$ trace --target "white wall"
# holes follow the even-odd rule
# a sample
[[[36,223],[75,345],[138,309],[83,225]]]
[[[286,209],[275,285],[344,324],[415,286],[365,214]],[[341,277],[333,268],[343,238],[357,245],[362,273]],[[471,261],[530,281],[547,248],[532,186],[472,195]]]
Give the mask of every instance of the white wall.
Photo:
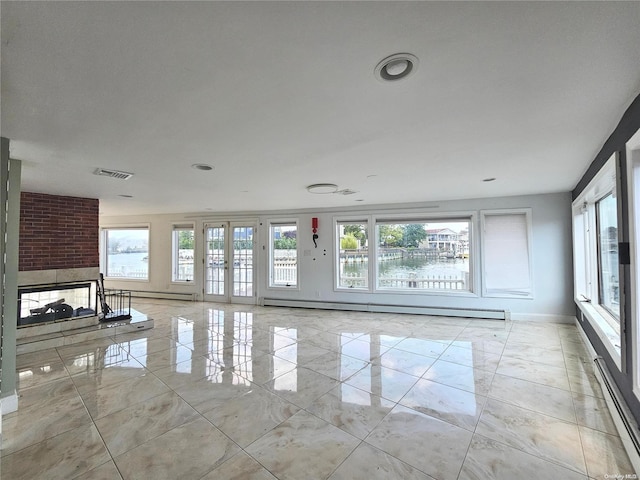
[[[571,193],[552,194],[453,201],[425,204],[391,205],[353,209],[329,209],[321,211],[259,212],[230,213],[226,215],[199,213],[169,215],[100,217],[101,227],[150,225],[149,282],[107,280],[107,287],[150,291],[202,293],[203,266],[201,257],[196,256],[195,282],[192,286],[171,284],[171,240],[172,224],[194,222],[196,230],[196,253],[203,251],[203,224],[217,220],[255,219],[258,226],[256,255],[258,278],[256,301],[262,297],[285,299],[387,304],[398,305],[506,309],[510,310],[514,319],[546,317],[571,317],[575,315],[572,298],[571,211]],[[532,212],[533,263],[534,291],[532,299],[502,298],[483,298],[478,280],[476,282],[476,295],[395,293],[376,294],[334,290],[334,218],[348,216],[413,213],[431,215],[461,212],[476,214],[474,228],[478,233],[480,209],[530,208]],[[297,219],[299,227],[298,235],[300,272],[299,277],[299,289],[292,290],[268,288],[268,223],[275,219]],[[311,217],[319,218],[318,249],[314,248],[311,229]],[[476,274],[480,269],[479,255],[476,255]],[[302,255],[305,250],[311,250],[311,256]],[[480,245],[476,234],[475,244]]]

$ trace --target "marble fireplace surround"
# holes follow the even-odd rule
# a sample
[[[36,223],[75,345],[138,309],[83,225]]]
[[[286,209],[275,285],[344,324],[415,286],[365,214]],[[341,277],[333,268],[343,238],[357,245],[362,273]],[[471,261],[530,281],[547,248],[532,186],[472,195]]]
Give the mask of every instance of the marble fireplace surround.
[[[89,281],[97,281],[100,271],[99,267],[86,267],[84,268],[52,269],[48,270],[20,271],[18,274],[18,287],[40,285],[47,285],[59,283]]]
[[[131,309],[132,320],[109,322],[100,322],[97,315],[63,319],[50,322],[29,325],[19,326],[16,333],[17,349],[17,354],[25,353],[77,343],[98,338],[152,328],[154,321],[146,315]],[[50,285],[73,282],[94,282],[98,279],[100,271],[99,267],[88,267],[86,268],[76,268],[51,270],[21,271],[18,275],[18,288],[29,286]]]

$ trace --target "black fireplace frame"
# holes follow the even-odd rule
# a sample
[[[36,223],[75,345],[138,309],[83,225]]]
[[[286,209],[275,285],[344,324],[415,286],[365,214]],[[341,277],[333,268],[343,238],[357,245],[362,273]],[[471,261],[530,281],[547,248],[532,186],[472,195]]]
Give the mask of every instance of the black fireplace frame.
[[[40,285],[32,285],[22,286],[18,288],[18,298],[17,327],[70,320],[84,317],[88,317],[97,315],[97,297],[95,281],[86,280]],[[78,290],[79,289],[86,289],[87,293],[86,297],[89,304],[85,305],[72,306],[70,315],[68,308],[52,308],[45,312],[37,314],[32,313],[28,316],[22,317],[22,308],[23,296],[33,293],[52,291]],[[68,304],[62,304],[68,306]]]

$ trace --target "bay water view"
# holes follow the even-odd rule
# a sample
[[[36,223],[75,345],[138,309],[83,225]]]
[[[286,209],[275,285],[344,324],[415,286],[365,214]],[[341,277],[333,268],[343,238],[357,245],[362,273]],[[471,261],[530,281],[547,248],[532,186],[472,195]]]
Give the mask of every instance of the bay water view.
[[[112,277],[145,278],[148,276],[148,252],[134,252],[132,253],[110,253],[108,256],[108,263],[107,276]]]
[[[384,278],[431,279],[456,277],[463,280],[464,274],[469,272],[469,260],[465,258],[447,259],[441,258],[437,259],[429,258],[406,257],[402,258],[384,260],[379,262],[378,271],[379,277]],[[148,273],[148,252],[137,252],[135,253],[109,254],[108,276],[117,277],[145,278]],[[362,277],[367,275],[368,269],[368,260],[347,261],[340,261],[340,275],[350,277]]]

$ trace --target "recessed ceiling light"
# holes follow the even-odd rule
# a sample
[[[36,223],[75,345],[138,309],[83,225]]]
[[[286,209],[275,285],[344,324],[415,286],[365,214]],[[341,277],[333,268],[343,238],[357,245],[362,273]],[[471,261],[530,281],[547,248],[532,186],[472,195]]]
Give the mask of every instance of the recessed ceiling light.
[[[377,64],[374,70],[374,73],[377,79],[384,82],[397,81],[405,78],[417,70],[418,63],[418,58],[411,54],[405,53],[398,53],[385,58]]]
[[[338,186],[334,184],[324,183],[317,184],[313,184],[306,187],[308,192],[314,194],[332,194],[337,192]]]
[[[202,164],[194,164],[193,163],[192,168],[203,171],[209,171],[213,170],[214,167],[210,166],[212,165]]]
[[[491,178],[486,178],[481,181],[485,182],[491,182],[496,180],[496,178],[494,177],[489,177]]]

